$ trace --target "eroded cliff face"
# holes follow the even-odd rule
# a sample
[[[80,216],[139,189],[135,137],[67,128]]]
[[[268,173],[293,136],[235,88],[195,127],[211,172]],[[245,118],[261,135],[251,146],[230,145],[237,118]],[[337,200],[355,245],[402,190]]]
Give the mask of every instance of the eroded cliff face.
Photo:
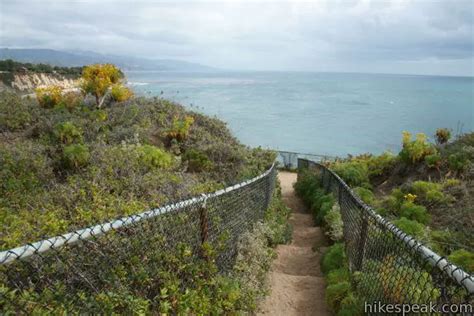
[[[70,89],[77,88],[78,84],[78,79],[71,76],[65,76],[57,74],[35,73],[10,73],[4,72],[0,73],[0,77],[3,85],[16,91],[22,93],[32,93],[35,89],[39,87],[43,87],[53,85],[61,86],[65,89]]]

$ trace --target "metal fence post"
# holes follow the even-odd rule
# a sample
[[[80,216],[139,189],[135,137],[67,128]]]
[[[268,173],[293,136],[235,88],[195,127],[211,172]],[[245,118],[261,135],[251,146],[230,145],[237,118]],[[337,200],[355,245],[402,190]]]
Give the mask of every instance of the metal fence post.
[[[207,197],[199,210],[200,214],[200,229],[201,245],[205,243],[208,239],[208,221],[207,202]]]
[[[267,184],[265,190],[265,202],[264,211],[266,211],[270,205],[271,199],[272,189],[271,191],[272,186],[273,174],[273,169],[271,173],[267,175],[267,179],[266,180]]]

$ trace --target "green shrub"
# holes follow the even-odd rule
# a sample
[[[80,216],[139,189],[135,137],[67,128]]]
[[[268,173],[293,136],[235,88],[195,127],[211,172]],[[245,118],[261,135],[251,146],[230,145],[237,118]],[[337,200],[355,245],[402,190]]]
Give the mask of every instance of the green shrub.
[[[121,84],[115,84],[111,86],[111,95],[113,100],[118,102],[122,102],[130,99],[133,95],[133,94],[132,90],[125,86]]]
[[[431,249],[437,253],[442,256],[446,256],[451,252],[453,245],[448,242],[456,239],[453,233],[448,229],[444,229],[446,230],[431,230],[429,236],[430,242],[431,240],[430,247]]]
[[[370,177],[383,175],[393,168],[397,161],[397,157],[390,152],[387,151],[377,156],[371,156],[367,161],[369,178]]]
[[[32,124],[34,120],[38,115],[35,110],[36,110],[29,101],[23,100],[17,95],[4,92],[0,92],[0,131],[16,131],[24,129]]]
[[[408,219],[405,217],[401,217],[400,219],[394,220],[394,224],[401,230],[405,233],[419,239],[426,239],[426,235],[425,226],[422,224],[416,221]]]
[[[55,136],[57,137],[59,141],[63,143],[68,145],[74,143],[78,143],[82,142],[82,133],[81,129],[77,127],[71,122],[63,122],[65,123],[60,123],[55,126],[54,131]]]
[[[349,186],[355,187],[359,186],[366,187],[370,187],[369,174],[369,170],[367,165],[368,164],[360,161],[350,161],[346,162],[339,162],[335,163],[332,167],[333,171],[337,173]]]
[[[272,247],[278,244],[284,244],[291,240],[292,227],[288,220],[291,213],[291,209],[286,206],[281,199],[281,194],[280,189],[278,186],[273,197],[270,204],[265,213],[265,222],[269,229],[267,237],[269,243]]]
[[[443,188],[449,188],[459,186],[461,183],[462,182],[458,179],[450,178],[445,178],[442,184]]]
[[[326,279],[328,285],[331,285],[343,282],[350,282],[351,280],[350,276],[351,274],[348,268],[347,267],[343,267],[341,268],[332,270],[327,274]]]
[[[449,197],[446,196],[442,191],[443,186],[439,183],[423,181],[414,181],[409,187],[409,192],[415,194],[418,200],[423,204],[438,204],[445,203],[449,201]]]
[[[364,315],[364,301],[359,298],[354,292],[349,292],[351,293],[347,293],[346,297],[342,300],[340,304],[340,308],[337,314],[337,316],[360,316]]]
[[[425,161],[426,165],[430,168],[438,168],[441,166],[442,158],[440,154],[439,153],[435,153],[430,155],[425,156]]]
[[[373,205],[375,201],[375,197],[373,193],[368,189],[361,187],[357,187],[353,189],[358,196],[362,199],[362,201],[369,205]]]
[[[176,115],[173,119],[172,125],[170,129],[166,132],[166,136],[169,141],[173,140],[173,139],[179,142],[181,142],[185,140],[188,136],[190,129],[194,122],[194,118],[191,116],[185,116],[183,120],[178,117]]]
[[[39,190],[47,180],[54,178],[53,167],[52,161],[47,154],[47,150],[44,146],[35,144],[32,142],[17,142],[15,145],[11,144],[0,146],[0,176],[1,180],[0,185],[0,196],[11,199],[14,205],[23,204],[16,199],[18,198],[24,203],[30,192]]]
[[[213,164],[209,159],[209,158],[204,152],[194,149],[188,149],[184,154],[182,158],[182,159],[188,163],[188,171],[191,172],[197,172],[208,171],[212,169],[213,168]]]
[[[171,167],[173,162],[173,157],[168,153],[154,146],[148,145],[141,145],[136,148],[137,152],[138,152],[140,157],[140,161],[147,167],[151,169],[156,168],[162,168],[166,169]]]
[[[474,271],[474,253],[463,249],[459,249],[459,250],[454,251],[448,256],[448,260],[458,266],[465,270],[468,273],[473,273]]]
[[[340,208],[338,204],[334,204],[331,210],[326,214],[324,218],[324,222],[326,223],[327,228],[326,235],[328,235],[331,240],[336,242],[342,240],[343,236],[343,224],[340,212]]]
[[[252,231],[245,234],[241,237],[237,248],[238,252],[235,265],[231,275],[233,279],[239,283],[240,289],[240,296],[237,301],[238,309],[250,311],[256,309],[258,300],[264,297],[268,289],[268,285],[266,282],[267,273],[275,256],[273,249],[269,247],[267,236],[272,235],[271,228],[264,224],[259,223]]]
[[[313,199],[311,203],[311,208],[315,222],[317,225],[323,224],[323,219],[332,208],[335,202],[335,200],[332,194],[322,194],[321,195],[322,191],[316,190],[314,193]]]
[[[341,282],[331,285],[326,288],[325,297],[326,304],[333,313],[337,313],[341,307],[341,303],[347,296],[351,290],[351,282]]]
[[[398,213],[399,217],[404,217],[408,219],[416,221],[423,224],[427,224],[430,220],[430,217],[425,207],[420,205],[416,205],[415,203],[408,201],[402,204]]]
[[[446,144],[449,140],[451,137],[451,132],[449,129],[445,128],[438,128],[436,131],[435,135],[436,137],[436,142],[441,145]]]
[[[334,270],[344,267],[346,259],[344,248],[344,243],[337,243],[328,248],[328,249],[325,253],[322,258],[321,265],[322,271],[325,275]]]
[[[63,160],[65,164],[68,168],[75,169],[85,166],[89,161],[90,157],[90,153],[88,147],[84,145],[78,144],[71,144],[73,145],[68,145],[63,148]]]
[[[415,164],[425,159],[426,156],[431,155],[436,153],[436,149],[432,144],[428,142],[426,135],[421,133],[417,134],[416,139],[411,141],[411,134],[405,131],[403,134],[402,149],[399,155],[402,160],[406,163],[411,164]]]
[[[458,173],[462,173],[466,171],[471,166],[471,162],[469,158],[469,155],[463,150],[460,151],[452,154],[448,156],[448,164],[450,169]]]

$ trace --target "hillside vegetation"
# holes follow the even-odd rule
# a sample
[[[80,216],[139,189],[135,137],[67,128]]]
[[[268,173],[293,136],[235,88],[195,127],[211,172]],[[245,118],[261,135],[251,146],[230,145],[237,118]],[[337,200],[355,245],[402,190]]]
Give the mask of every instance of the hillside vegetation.
[[[274,153],[258,149],[251,149],[241,144],[232,136],[224,123],[216,119],[185,110],[182,106],[163,99],[134,98],[123,102],[112,101],[100,109],[92,104],[87,104],[81,95],[68,93],[64,94],[54,87],[38,91],[38,100],[20,98],[14,94],[4,93],[0,95],[0,172],[2,180],[0,187],[0,215],[2,226],[0,237],[1,248],[5,249],[59,234],[121,216],[135,213],[187,197],[214,190],[257,175],[268,168],[274,159]]]
[[[178,104],[159,98],[137,98],[123,85],[121,72],[113,65],[91,65],[82,71],[81,93],[66,92],[60,87],[54,86],[37,89],[36,99],[24,98],[7,92],[0,93],[0,211],[0,247],[4,250],[146,210],[214,190],[257,176],[270,167],[275,159],[274,152],[244,146],[233,137],[223,122],[188,110]],[[288,222],[289,211],[283,204],[277,186],[263,220],[249,225],[251,229],[242,233],[232,246],[235,250],[234,266],[224,274],[216,263],[229,232],[224,222],[215,245],[205,241],[198,247],[178,239],[169,240],[162,230],[151,231],[146,222],[135,235],[126,230],[108,233],[90,242],[50,251],[28,259],[0,265],[0,311],[1,315],[44,314],[209,315],[248,313],[256,309],[258,301],[267,293],[266,275],[274,255],[273,246],[288,241],[291,232]],[[180,222],[187,217],[171,217],[165,230],[182,230],[194,224]]]
[[[419,134],[414,138],[407,132],[403,132],[402,149],[397,156],[388,152],[378,156],[367,154],[349,158],[332,163],[328,165],[345,180],[365,202],[374,207],[376,211],[396,224],[400,229],[425,243],[442,256],[447,256],[452,262],[461,266],[468,272],[474,272],[474,199],[474,133],[463,134],[451,141],[451,132],[446,129],[438,129],[434,138],[436,142],[430,142],[425,134]]]
[[[404,232],[414,237],[470,274],[474,273],[474,243],[472,237],[474,233],[474,133],[461,135],[450,141],[450,130],[440,128],[435,135],[436,143],[429,142],[426,135],[418,134],[414,140],[408,132],[403,132],[402,149],[397,156],[389,152],[378,155],[366,154],[326,163],[328,167],[338,174],[364,202],[372,206],[377,212]],[[321,186],[321,180],[312,170],[302,169],[299,174],[295,189],[312,211],[316,224],[322,226],[333,245],[326,250],[321,261],[321,268],[326,277],[327,285],[325,299],[330,310],[336,315],[364,315],[364,302],[372,302],[384,297],[388,302],[424,304],[440,300],[444,290],[452,302],[462,302],[465,292],[462,288],[437,283],[428,266],[424,268],[404,259],[403,250],[394,245],[388,234],[378,232],[374,225],[369,231],[365,250],[368,256],[359,270],[354,265],[349,269],[349,259],[364,252],[350,244],[351,232],[344,229],[346,224],[352,227],[347,218],[342,222],[341,207],[346,211],[345,216],[349,213],[347,204],[339,205],[338,197]]]
[[[55,73],[63,75],[69,75],[80,76],[82,72],[83,67],[70,67],[52,66],[48,64],[44,64],[40,63],[39,64],[25,63],[20,62],[9,59],[0,60],[0,71],[5,72],[12,72],[12,73],[25,71],[36,73],[44,73],[48,74]]]

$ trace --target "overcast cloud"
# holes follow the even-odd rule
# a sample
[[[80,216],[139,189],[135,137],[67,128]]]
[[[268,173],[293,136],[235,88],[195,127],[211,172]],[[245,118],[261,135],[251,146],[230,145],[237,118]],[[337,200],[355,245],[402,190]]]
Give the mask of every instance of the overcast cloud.
[[[50,48],[64,50],[86,50],[112,54],[164,59],[179,59],[227,69],[330,71],[341,71],[463,75],[474,75],[473,43],[474,39],[474,0],[369,1],[365,0],[287,1],[168,1],[99,0],[95,1],[37,0],[0,0],[0,46],[20,48]]]

